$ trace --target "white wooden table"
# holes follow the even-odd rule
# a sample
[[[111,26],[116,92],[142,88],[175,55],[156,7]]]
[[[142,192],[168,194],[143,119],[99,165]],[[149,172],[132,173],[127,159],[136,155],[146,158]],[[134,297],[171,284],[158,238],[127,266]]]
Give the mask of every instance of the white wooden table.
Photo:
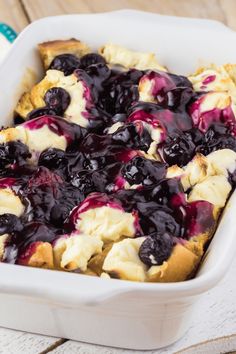
[[[223,22],[236,30],[236,0],[129,0],[14,0],[0,0],[0,21],[8,23],[17,31],[21,30],[30,22],[41,17],[71,13],[111,11],[122,8],[131,8],[155,12],[169,15],[210,18]],[[213,354],[234,352],[236,354],[236,259],[225,279],[214,289],[203,296],[196,306],[195,313],[191,328],[181,340],[169,348],[157,351],[149,351],[144,353],[153,354],[172,354],[176,353],[191,354]],[[91,345],[58,338],[55,338],[0,328],[0,354],[44,354],[48,353],[55,354],[129,354],[142,353],[136,351],[124,350]]]

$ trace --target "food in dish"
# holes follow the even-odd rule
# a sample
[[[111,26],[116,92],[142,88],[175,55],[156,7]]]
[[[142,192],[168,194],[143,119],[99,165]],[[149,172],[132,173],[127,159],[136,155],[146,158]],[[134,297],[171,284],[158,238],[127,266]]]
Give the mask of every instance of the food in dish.
[[[206,249],[215,231],[220,215],[235,184],[236,154],[236,131],[235,108],[236,73],[234,65],[210,66],[199,70],[187,78],[169,72],[167,68],[159,63],[154,54],[135,52],[113,44],[104,45],[96,53],[91,51],[87,45],[75,39],[65,41],[56,41],[39,44],[39,49],[46,75],[28,92],[23,93],[15,109],[14,126],[0,130],[0,258],[2,262],[74,272],[102,277],[145,282],[170,282],[187,280],[194,276]]]

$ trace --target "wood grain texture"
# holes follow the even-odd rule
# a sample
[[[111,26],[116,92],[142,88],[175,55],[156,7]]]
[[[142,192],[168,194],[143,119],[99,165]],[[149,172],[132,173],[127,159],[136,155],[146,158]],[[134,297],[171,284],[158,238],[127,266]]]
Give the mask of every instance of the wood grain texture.
[[[102,12],[128,8],[154,12],[162,14],[180,16],[207,18],[214,19],[226,23],[228,22],[227,15],[229,18],[229,25],[236,25],[236,19],[233,21],[233,15],[230,10],[232,7],[236,7],[236,3],[235,0],[220,0],[158,0],[151,0],[147,1],[143,0],[69,0],[47,0],[47,7],[44,0],[22,0],[31,21],[46,16],[72,13],[97,12]]]
[[[38,354],[43,352],[57,343],[60,339],[38,335],[19,331],[9,330],[11,329],[0,328],[0,354]]]
[[[225,18],[225,23],[230,27],[235,30],[236,30],[236,1],[234,0],[219,0],[219,4],[221,8]]]
[[[19,32],[29,23],[20,3],[20,1],[16,0],[0,0],[0,22],[3,22],[11,26],[18,32]]]

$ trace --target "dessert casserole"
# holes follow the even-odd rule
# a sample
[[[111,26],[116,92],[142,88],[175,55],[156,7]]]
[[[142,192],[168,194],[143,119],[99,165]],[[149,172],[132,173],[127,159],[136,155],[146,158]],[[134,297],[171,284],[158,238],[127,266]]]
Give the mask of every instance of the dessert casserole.
[[[153,53],[144,53],[132,51],[114,44],[106,44],[94,52],[84,42],[74,39],[40,43],[38,49],[45,72],[44,77],[28,92],[24,92],[17,103],[14,114],[14,125],[0,130],[0,258],[1,262],[79,273],[94,276],[144,282],[172,282],[183,281],[194,277],[206,249],[215,232],[220,216],[236,183],[236,65],[230,64],[203,67],[187,77],[170,73],[166,67],[160,64]]]

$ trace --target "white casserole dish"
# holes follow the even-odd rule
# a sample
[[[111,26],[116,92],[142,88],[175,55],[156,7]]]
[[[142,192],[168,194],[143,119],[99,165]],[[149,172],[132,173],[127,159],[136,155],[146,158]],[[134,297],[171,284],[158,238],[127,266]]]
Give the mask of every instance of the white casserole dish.
[[[234,193],[228,203],[222,219],[199,272],[195,278],[184,282],[167,284],[141,283],[111,279],[103,279],[82,275],[24,267],[0,263],[0,326],[105,345],[141,350],[159,348],[170,344],[179,339],[190,326],[192,308],[199,295],[213,287],[226,273],[235,254],[236,248],[236,231],[234,226],[236,203],[236,193]],[[162,16],[134,11],[126,10],[116,12],[92,15],[71,15],[45,18],[35,22],[26,28],[15,42],[9,54],[2,64],[0,70],[1,114],[1,125],[9,125],[13,109],[20,95],[25,90],[25,85],[29,84],[27,70],[35,71],[34,82],[40,77],[41,65],[36,49],[37,44],[44,41],[74,37],[81,39],[96,48],[107,42],[111,42],[123,45],[135,50],[150,51],[156,50],[157,58],[173,72],[185,74],[196,68],[202,60],[219,64],[236,61],[236,54],[232,43],[236,42],[236,34],[225,26],[214,21],[194,20]]]

